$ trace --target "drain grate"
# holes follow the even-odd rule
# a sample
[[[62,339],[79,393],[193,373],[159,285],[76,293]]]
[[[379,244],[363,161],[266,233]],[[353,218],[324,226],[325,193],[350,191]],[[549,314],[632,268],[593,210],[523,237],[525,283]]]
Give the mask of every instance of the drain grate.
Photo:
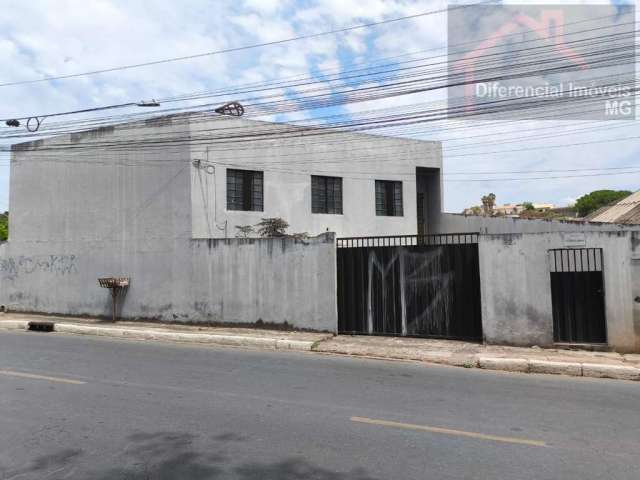
[[[34,331],[45,332],[54,332],[54,322],[38,321],[30,321],[28,324],[28,330]]]

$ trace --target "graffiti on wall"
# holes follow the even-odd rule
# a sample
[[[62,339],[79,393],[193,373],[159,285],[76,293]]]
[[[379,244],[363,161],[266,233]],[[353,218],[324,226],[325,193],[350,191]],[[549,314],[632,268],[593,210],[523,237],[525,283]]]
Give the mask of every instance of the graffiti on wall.
[[[53,254],[51,255],[22,256],[12,257],[0,258],[0,275],[5,278],[14,279],[24,275],[30,275],[36,273],[47,273],[59,276],[64,276],[78,273],[76,264],[77,260],[76,255],[70,254]]]
[[[400,319],[401,335],[414,334],[424,331],[447,331],[449,320],[448,305],[451,299],[449,289],[452,273],[443,268],[443,248],[437,247],[425,252],[414,253],[404,248],[391,249],[387,258],[379,258],[381,251],[369,250],[368,261],[367,308],[367,333],[375,333],[374,316],[378,316],[378,323],[382,323],[382,329],[386,330]]]

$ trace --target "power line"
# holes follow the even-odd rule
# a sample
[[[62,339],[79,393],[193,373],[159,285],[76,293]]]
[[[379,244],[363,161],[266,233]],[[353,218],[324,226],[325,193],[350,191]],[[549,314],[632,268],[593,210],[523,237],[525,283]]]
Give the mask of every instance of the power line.
[[[386,111],[392,111],[398,114],[404,114],[415,112],[418,107],[418,104],[397,108],[392,108],[380,109],[362,112],[358,112],[354,114],[342,114],[319,117],[314,117],[313,121],[323,120],[344,117],[357,119],[364,114],[369,114],[374,113],[378,115]],[[184,121],[188,118],[189,124],[192,126],[197,123],[209,122],[212,118],[205,112],[200,112],[194,111],[182,117],[172,117],[172,124],[176,124]],[[412,134],[434,132],[441,133],[442,129],[434,128],[436,129],[416,131],[412,126],[410,131],[405,127],[400,128],[392,127],[394,134],[401,133],[410,133]],[[138,122],[118,125],[118,130],[140,129],[142,125]],[[200,133],[224,131],[228,129],[218,127],[214,129],[200,130],[195,130],[190,126],[190,132]],[[458,126],[451,125],[452,121],[448,121],[447,131],[457,130],[471,127],[468,125],[462,124]],[[75,133],[59,129],[56,131],[44,131],[40,132],[39,136],[48,136],[59,133]],[[483,130],[492,126],[502,126],[502,121],[497,121],[489,122],[483,121]],[[28,134],[4,135],[2,138],[14,138],[35,137],[39,134],[30,135]],[[562,118],[564,114],[560,111],[554,108],[553,115],[553,119]],[[549,115],[539,115],[529,118],[541,120],[549,119]],[[99,126],[102,122],[92,122],[84,123],[84,127],[95,126]],[[144,137],[159,136],[164,136],[164,133],[156,134],[145,133]],[[583,109],[575,113],[587,113],[595,111]],[[439,101],[431,103],[437,105],[448,104],[446,102]],[[282,126],[293,125],[300,122],[291,122],[287,124],[281,124]],[[108,120],[119,119],[122,117],[107,117]],[[326,145],[332,141],[324,140],[321,142]],[[347,139],[339,138],[340,143],[344,143]],[[311,120],[300,121],[303,125]],[[242,150],[243,146],[234,148]],[[468,135],[463,138],[474,138]],[[449,104],[452,104],[452,99],[449,99]],[[238,129],[235,125],[233,131]],[[446,119],[451,120],[447,115]],[[556,128],[554,127],[543,127],[546,128]],[[595,80],[598,78],[594,78],[590,80]],[[72,121],[71,125],[75,125]],[[308,140],[305,144],[309,144]],[[423,105],[430,105],[426,103]]]
[[[229,129],[212,128],[209,132],[221,131],[220,136],[215,136],[203,130],[201,135],[194,135],[171,137],[161,133],[158,140],[132,139],[116,140],[107,142],[71,143],[38,148],[39,151],[80,150],[107,148],[119,151],[144,148],[163,148],[188,144],[193,146],[218,144],[222,146],[232,144],[234,151],[244,149],[237,143],[303,137],[308,145],[308,137],[331,135],[358,131],[364,128],[373,128],[388,127],[389,124],[375,125],[381,121],[365,121],[352,124],[354,128],[346,129],[344,124],[340,123],[334,126],[296,127],[285,124],[258,123],[244,129],[237,126],[233,128],[236,133],[232,135],[224,131]],[[420,114],[408,120],[409,123],[420,123],[429,119],[429,115]],[[390,119],[394,121],[407,121],[405,114]],[[573,146],[571,144],[554,146],[536,147],[530,149]],[[495,152],[494,153],[528,150],[528,148]],[[460,154],[458,155],[450,155],[448,157],[467,156],[472,154]],[[583,142],[575,145],[602,142],[598,141],[595,142]],[[557,106],[554,113],[558,113]],[[626,138],[613,140],[626,140]],[[534,101],[532,106],[537,106]],[[326,140],[321,143],[326,144]]]
[[[432,121],[440,119],[448,119],[462,117],[457,112],[456,114],[456,109],[449,108],[447,109],[443,109],[439,117],[435,117],[431,114],[430,117],[431,118],[423,116],[422,118],[426,120]],[[508,99],[508,101],[493,102],[493,105],[497,105],[500,103],[508,103],[516,105],[518,108],[529,107],[537,107],[538,105],[529,101],[528,104],[518,101],[521,99]],[[326,131],[327,126],[334,128],[339,127],[347,127],[356,124],[352,121],[348,122],[339,122],[331,125],[323,124],[323,131]],[[118,127],[127,129],[132,128],[138,128],[141,126],[138,124],[131,124]],[[319,107],[315,103],[310,105],[301,105],[301,108],[310,108]],[[610,86],[622,86],[623,84],[601,84],[597,87]],[[389,123],[381,126],[377,126],[376,128],[388,128],[393,125]],[[20,138],[22,135],[14,135],[6,136],[5,134],[5,138],[13,137],[14,138]],[[481,105],[485,110],[487,106],[491,106],[490,102],[487,102]],[[318,129],[318,126],[308,126],[307,129]],[[51,135],[51,132],[42,132],[41,136],[42,135]],[[207,112],[200,112],[206,115],[202,118],[206,120],[208,117],[206,116]],[[536,73],[544,73],[545,71],[536,70]],[[559,99],[558,101],[564,102],[568,101],[565,99]],[[550,106],[558,102],[548,102]],[[218,128],[215,130],[220,131],[224,130],[224,128]],[[351,100],[352,99],[348,98],[340,103]],[[441,85],[443,86],[438,86],[438,88],[443,88],[447,85]],[[303,97],[302,100],[307,101],[307,97]],[[300,102],[300,99],[293,99],[297,102]],[[193,117],[190,117],[190,122],[193,122]],[[238,129],[234,126],[232,129],[235,131]],[[323,119],[322,117],[314,119],[315,120]],[[162,132],[156,135],[164,135]],[[283,126],[287,126],[289,124],[282,124]],[[600,79],[605,78],[609,78],[607,77],[600,77]],[[539,97],[544,98],[544,94]],[[545,105],[539,102],[538,103],[543,106]],[[371,123],[381,123],[376,121]],[[506,110],[501,107],[500,110]],[[242,136],[246,138],[246,134]],[[212,141],[215,137],[211,137]],[[326,104],[321,105],[326,107]],[[188,114],[193,116],[193,113]],[[330,117],[325,117],[323,118],[332,118]],[[378,98],[382,98],[379,95]],[[151,134],[146,136],[152,136]],[[596,80],[597,78],[591,79]],[[398,115],[395,116],[397,119]],[[481,113],[486,113],[482,111]],[[225,134],[225,139],[227,136]]]
[[[190,128],[188,135],[171,138],[163,134],[165,136],[159,140],[145,141],[136,140],[132,142],[128,140],[124,142],[93,142],[83,145],[78,145],[74,148],[84,149],[85,151],[89,149],[112,148],[117,152],[123,152],[137,150],[150,147],[163,149],[181,145],[208,145],[213,141],[222,147],[226,144],[233,144],[234,149],[241,148],[236,146],[239,143],[258,140],[269,140],[281,138],[289,138],[299,136],[326,135],[328,128],[319,126],[303,127],[294,127],[284,124],[279,126],[274,135],[262,135],[261,129],[257,129],[253,126],[253,131],[250,129],[237,135],[229,135],[225,128],[215,128],[211,130],[213,133],[218,132],[218,136],[206,135],[195,136],[190,133]],[[417,124],[449,117],[441,117],[442,112],[424,112],[417,112],[409,119],[410,123],[402,123],[406,120],[406,115],[391,115],[386,117],[361,119],[354,122],[337,122],[331,126],[330,134],[343,133],[348,133],[355,130],[347,130],[347,128],[369,129],[376,128],[388,128],[396,123],[402,125],[414,123]],[[532,101],[521,102],[512,100],[505,102],[503,107],[496,109],[495,104],[490,106],[489,113],[494,113],[497,111],[509,111],[515,105],[519,107],[523,106],[536,108],[541,105],[545,105],[536,99]],[[556,178],[549,175],[545,177],[539,177],[513,178],[514,181]],[[608,59],[613,58],[608,54],[612,53],[610,49],[606,49],[595,53],[599,54],[602,53],[608,55]],[[557,146],[560,147],[594,143],[595,142],[583,142],[581,143]],[[69,145],[62,145],[51,150],[57,150],[69,148]],[[635,170],[624,172],[610,174],[636,174]],[[487,179],[462,179],[460,180],[486,181],[490,181]],[[625,140],[626,138],[605,140],[603,141],[614,141]],[[561,102],[548,102],[548,104],[553,106]],[[118,143],[122,144],[126,143],[125,148],[119,148]],[[537,70],[536,74],[545,73],[545,70]],[[444,109],[444,113],[449,114],[451,109]],[[601,173],[596,175],[583,175],[586,176],[601,176]],[[206,113],[201,118],[207,120]],[[466,118],[467,115],[460,115],[460,118]],[[514,151],[523,151],[528,149],[518,149]],[[571,178],[571,176],[564,176],[559,178]],[[616,60],[627,57],[619,56]],[[190,118],[185,117],[186,121],[190,121]],[[570,101],[571,105],[576,101]],[[542,148],[549,148],[549,146],[541,147]],[[162,118],[158,120],[162,123]],[[518,68],[523,65],[517,65]],[[562,102],[568,102],[563,99]],[[277,171],[272,168],[271,171]],[[493,181],[497,179],[489,179]],[[327,143],[326,140],[322,143]]]
[[[604,173],[544,176],[534,177],[506,177],[484,178],[454,179],[444,179],[445,182],[463,183],[468,182],[479,182],[488,183],[502,181],[515,181],[552,180],[573,178],[598,177],[640,174],[639,166],[630,166],[626,167],[613,167],[598,169],[559,169],[545,170],[517,171],[522,173],[555,172],[577,172],[597,170],[605,170]],[[172,165],[183,165],[188,166],[192,160],[188,159],[165,161],[156,161],[156,166],[152,160],[143,163],[97,161],[93,162],[80,162],[72,160],[58,159],[48,159],[45,163],[63,163],[76,164],[81,163],[100,166],[121,167],[148,167]],[[347,172],[340,172],[339,176],[344,179],[371,181],[371,176],[374,172],[379,178],[391,177],[396,178],[414,178],[416,173],[408,173],[393,171],[351,171]],[[315,169],[305,170],[291,170],[279,168],[266,168],[262,167],[261,172],[282,173],[300,176],[307,176],[315,174],[338,174],[335,170],[328,171]],[[213,162],[204,162],[216,166],[223,166],[233,168],[246,168],[252,166],[244,163],[217,161]],[[469,173],[496,174],[518,173],[516,172],[471,172]],[[606,170],[625,170],[623,171],[606,172]],[[367,175],[357,177],[352,175]]]
[[[177,96],[158,99],[163,103],[181,102],[204,98],[211,98],[260,92],[278,88],[296,88],[307,85],[318,84],[328,85],[332,82],[350,80],[367,77],[370,82],[372,76],[378,81],[385,79],[378,77],[382,74],[391,73],[438,65],[446,65],[439,71],[448,72],[448,77],[452,77],[450,64],[458,61],[445,60],[441,62],[369,72],[374,67],[368,67],[352,70],[351,73],[364,71],[368,73],[346,76],[349,71],[343,71],[335,78],[326,78],[326,76],[320,78],[308,77],[300,79],[295,83],[278,81],[259,84],[244,89],[236,87],[232,89],[224,89],[208,92],[184,94]],[[137,102],[128,103],[96,107],[79,110],[46,114],[38,114],[12,118],[21,119],[60,116],[141,105]],[[568,46],[578,42],[580,48],[589,47],[587,41],[592,40],[599,42],[610,37],[634,35],[636,31],[624,31],[621,32],[565,42]],[[567,37],[579,34],[633,25],[638,22],[627,22],[618,24],[603,26],[572,32],[565,32],[561,34],[551,36],[550,38]],[[522,52],[543,49],[552,49],[554,46],[545,45],[509,51],[509,55],[519,58]],[[384,68],[447,56],[445,54],[388,65],[384,65],[376,68]],[[502,56],[505,52],[486,54],[473,56],[475,62],[490,57]],[[511,46],[526,43],[534,43],[541,42],[542,38],[509,43]],[[577,22],[569,22],[564,25],[569,25],[582,23],[595,20],[591,19]],[[474,51],[458,51],[454,55],[460,55]],[[493,46],[483,50],[499,49],[501,46]],[[503,37],[512,36],[515,34],[508,34]],[[541,29],[532,29],[529,31],[535,31]],[[468,42],[457,45],[464,45]]]
[[[471,179],[453,179],[445,180],[443,181],[460,183],[465,182],[486,182],[519,181],[547,180],[591,177],[614,176],[621,175],[640,174],[640,170],[632,170],[634,171],[591,174],[573,175],[551,176],[537,177],[511,178],[493,178]]]

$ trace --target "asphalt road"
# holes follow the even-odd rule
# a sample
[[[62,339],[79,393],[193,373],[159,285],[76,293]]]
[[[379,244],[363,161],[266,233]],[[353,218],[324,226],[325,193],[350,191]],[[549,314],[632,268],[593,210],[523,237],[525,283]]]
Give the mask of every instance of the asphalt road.
[[[629,382],[578,378],[509,374],[456,368],[296,353],[257,351],[151,343],[29,332],[0,332],[0,479],[9,479],[257,479],[500,479],[640,479],[640,385]]]

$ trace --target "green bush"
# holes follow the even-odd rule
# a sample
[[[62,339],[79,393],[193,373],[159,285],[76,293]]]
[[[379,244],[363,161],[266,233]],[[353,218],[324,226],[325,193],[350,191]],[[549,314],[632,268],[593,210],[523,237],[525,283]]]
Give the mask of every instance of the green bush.
[[[288,222],[283,219],[279,217],[273,217],[269,218],[262,218],[262,221],[255,225],[257,229],[258,234],[262,237],[281,237],[286,236],[286,230],[289,226]]]
[[[6,213],[4,214],[0,214],[0,241],[6,241],[8,238],[8,214]]]

